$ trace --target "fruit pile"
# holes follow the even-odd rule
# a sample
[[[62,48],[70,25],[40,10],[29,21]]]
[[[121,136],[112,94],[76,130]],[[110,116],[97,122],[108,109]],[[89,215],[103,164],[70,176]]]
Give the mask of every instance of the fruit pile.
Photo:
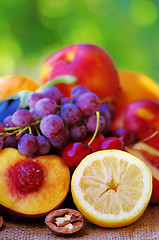
[[[145,210],[150,200],[154,203],[159,203],[159,155],[158,151],[159,141],[159,87],[149,78],[141,74],[117,71],[109,55],[102,49],[97,46],[85,44],[80,44],[67,47],[50,56],[44,63],[42,67],[42,87],[30,85],[31,81],[25,78],[27,94],[23,103],[10,114],[6,115],[0,123],[0,204],[21,215],[34,216],[45,215],[62,204],[68,193],[71,179],[71,190],[75,204],[88,220],[100,226],[113,227],[125,226],[137,220]],[[17,94],[10,96],[4,87],[5,94],[0,97],[7,96],[7,103],[12,104],[16,98],[23,95],[25,88],[19,85],[19,77],[14,75],[7,78],[6,82],[15,80],[15,87],[12,92]],[[129,80],[133,86],[132,91],[129,85]],[[56,80],[62,76],[62,82]],[[77,82],[67,81],[72,78]],[[135,86],[140,90],[134,92]],[[37,207],[35,199],[39,199]],[[67,223],[69,219],[63,220]],[[71,215],[66,214],[66,218]],[[19,92],[15,93],[17,88]]]
[[[64,96],[59,89],[54,86],[47,87],[40,92],[32,92],[28,99],[28,107],[26,108],[16,110],[13,114],[4,118],[3,123],[0,123],[0,149],[10,147],[17,148],[19,152],[27,156],[38,155],[56,154],[62,157],[63,160],[70,168],[75,169],[83,158],[90,153],[98,150],[113,149],[117,149],[124,150],[126,145],[130,145],[136,141],[136,138],[133,132],[125,129],[119,129],[111,132],[111,127],[114,116],[114,105],[106,103],[100,104],[100,99],[96,94],[89,91],[89,89],[81,85],[77,85],[72,90],[69,98]],[[95,147],[91,146],[95,141]],[[96,132],[95,136],[92,135]]]
[[[107,105],[104,109],[105,104],[101,105],[98,97],[96,94],[92,93],[86,88],[82,86],[78,86],[73,89],[71,94],[72,98],[65,98],[62,94],[56,87],[52,86],[44,89],[41,93],[37,92],[33,92],[29,97],[28,104],[29,109],[21,109],[17,110],[11,115],[6,117],[0,125],[0,136],[1,148],[12,147],[17,147],[20,152],[28,156],[35,154],[40,155],[45,155],[49,153],[51,145],[56,149],[62,149],[67,145],[69,141],[82,141],[87,137],[88,133],[90,134],[94,133],[96,126],[96,111],[101,109],[102,115],[100,116],[98,132],[107,132],[110,130],[111,120],[110,112],[108,110]]]

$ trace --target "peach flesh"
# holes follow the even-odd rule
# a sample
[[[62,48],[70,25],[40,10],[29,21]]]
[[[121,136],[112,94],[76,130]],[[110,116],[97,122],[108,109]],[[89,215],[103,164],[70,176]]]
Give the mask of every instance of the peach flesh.
[[[66,166],[61,158],[55,155],[37,156],[32,157],[27,157],[19,152],[17,149],[11,148],[5,148],[0,151],[0,166],[1,164],[0,173],[0,204],[4,210],[5,209],[12,214],[17,217],[23,217],[28,218],[44,216],[49,212],[54,209],[58,207],[63,203],[66,198],[70,188],[70,172],[68,167]],[[13,169],[16,174],[16,168],[21,167],[21,169],[26,161],[28,161],[27,168],[28,170],[32,166],[36,166],[38,171],[42,172],[43,176],[41,180],[39,180],[39,175],[33,171],[30,172],[34,173],[32,177],[33,183],[29,183],[25,192],[23,188],[23,183],[15,186],[16,181],[14,182],[9,176]],[[38,184],[38,189],[33,187],[35,179],[39,181]],[[19,180],[24,180],[19,173]],[[30,187],[32,188],[32,192],[27,192]],[[30,161],[35,162],[35,165],[30,164]],[[27,183],[32,179],[30,178],[26,181]],[[26,169],[25,175],[28,171]]]
[[[39,163],[32,160],[21,160],[19,161],[13,165],[9,166],[7,173],[8,176],[7,176],[10,181],[8,183],[10,187],[10,191],[14,194],[12,195],[17,195],[19,196],[29,194],[35,191],[38,191],[42,185],[44,181],[44,172],[41,165]]]
[[[159,151],[145,143],[139,142],[135,144],[126,148],[126,150],[130,153],[134,155],[143,161],[150,169],[152,173],[153,179],[153,186],[151,200],[150,202],[152,203],[159,204]]]

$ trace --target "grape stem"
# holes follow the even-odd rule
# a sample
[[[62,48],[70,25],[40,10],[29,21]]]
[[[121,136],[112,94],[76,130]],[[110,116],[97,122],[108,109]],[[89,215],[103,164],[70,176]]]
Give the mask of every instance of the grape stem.
[[[144,142],[147,141],[155,136],[159,133],[158,129],[157,132],[156,130],[153,134],[146,138],[140,141]]]
[[[39,125],[41,121],[41,119],[36,119],[36,121],[27,126],[23,127],[17,127],[19,126],[11,127],[6,127],[4,128],[4,132],[0,133],[0,137],[1,135],[3,139],[4,138],[7,136],[15,134],[17,135],[21,133],[23,133],[27,130],[29,130],[29,133],[32,133],[31,126],[33,126],[37,127],[38,123]]]
[[[35,128],[38,135],[39,137],[41,135],[38,129],[37,125],[35,125]]]
[[[142,142],[143,143],[151,139],[156,136],[159,132],[157,129],[156,131],[149,136],[137,142],[138,144],[138,142]],[[131,147],[137,143],[135,142],[135,143],[128,145],[128,147]]]
[[[88,144],[89,145],[92,143],[96,136],[99,128],[100,112],[98,110],[96,113],[97,119],[96,128],[94,133],[91,139]]]

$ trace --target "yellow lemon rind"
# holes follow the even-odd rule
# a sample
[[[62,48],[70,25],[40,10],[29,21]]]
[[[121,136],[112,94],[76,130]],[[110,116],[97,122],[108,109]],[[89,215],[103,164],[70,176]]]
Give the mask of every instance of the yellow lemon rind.
[[[75,170],[72,177],[71,184],[71,189],[73,200],[75,204],[78,209],[84,216],[87,220],[99,226],[104,227],[114,228],[119,227],[123,227],[131,224],[138,220],[142,215],[146,209],[150,200],[152,192],[152,175],[148,167],[141,160],[130,154],[126,152],[119,150],[103,150],[90,154],[84,158]],[[144,176],[147,180],[143,183],[145,184],[143,193],[141,202],[140,200],[133,210],[132,214],[125,214],[120,217],[121,216],[116,216],[109,214],[96,213],[97,211],[93,209],[93,206],[92,206],[87,202],[83,199],[83,194],[79,187],[79,182],[83,172],[86,166],[90,164],[97,159],[96,155],[97,157],[98,155],[98,159],[102,159],[105,155],[108,157],[114,155],[117,159],[121,156],[127,161],[135,164],[140,168],[141,168],[144,174]]]

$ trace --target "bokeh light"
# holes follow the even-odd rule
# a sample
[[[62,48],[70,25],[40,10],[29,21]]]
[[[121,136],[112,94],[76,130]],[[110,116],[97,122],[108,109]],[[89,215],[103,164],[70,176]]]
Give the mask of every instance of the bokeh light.
[[[65,46],[77,43],[90,43],[98,45],[106,50],[111,57],[117,69],[124,69],[141,72],[152,78],[159,83],[159,33],[158,29],[159,21],[159,0],[153,0],[99,0],[39,0],[35,1],[31,0],[0,0],[0,75],[17,74],[22,74],[39,81],[40,77],[40,70],[43,62],[47,57]]]
[[[19,0],[13,1],[15,0],[2,0],[0,1],[4,2],[5,5],[12,8],[16,8],[20,6],[24,6],[28,0],[22,0],[24,1]]]
[[[131,2],[130,7],[130,16],[133,22],[138,25],[142,27],[150,26],[156,23],[158,16],[158,12],[157,8],[153,2],[149,0],[135,0]]]
[[[0,33],[4,33],[2,34],[4,35],[7,36],[5,35],[10,35],[11,33],[10,25],[8,20],[5,18],[1,16],[0,17]]]
[[[66,11],[67,13],[67,8],[68,0],[52,0],[54,1],[50,0],[39,0],[38,3],[38,8],[41,14],[46,17],[50,18],[54,18],[62,16]]]
[[[108,1],[110,0],[85,0],[89,10],[93,13],[98,16],[103,16],[107,15],[107,16],[111,14],[115,8],[116,1],[114,0]]]
[[[16,60],[18,60],[20,58],[21,54],[21,50],[19,45],[17,41],[13,37],[9,36],[1,38],[0,39],[0,69],[1,75],[10,74],[13,72],[16,65]]]
[[[72,24],[68,24],[68,21],[64,21],[60,26],[59,31],[61,38],[62,38],[65,45],[70,45],[70,43],[76,43],[85,42],[95,44],[96,44],[97,41],[100,45],[102,41],[102,35],[99,29],[93,21],[86,20],[85,22],[84,20],[77,18],[73,18],[75,19],[69,19],[69,23],[71,20]],[[68,35],[67,39],[65,36],[67,36]],[[69,28],[68,30],[68,26],[70,26]],[[78,39],[77,37],[78,35]]]

